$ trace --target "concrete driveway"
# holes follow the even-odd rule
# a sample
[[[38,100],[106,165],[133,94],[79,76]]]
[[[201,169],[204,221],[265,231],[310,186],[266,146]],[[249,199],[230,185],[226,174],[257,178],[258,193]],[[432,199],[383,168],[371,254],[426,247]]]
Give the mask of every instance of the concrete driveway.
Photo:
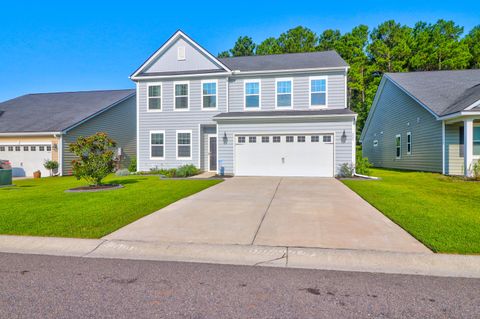
[[[403,252],[430,252],[427,248],[337,180],[330,178],[235,177],[201,192],[177,202],[139,220],[105,237],[105,239],[181,243],[250,245],[375,250]]]

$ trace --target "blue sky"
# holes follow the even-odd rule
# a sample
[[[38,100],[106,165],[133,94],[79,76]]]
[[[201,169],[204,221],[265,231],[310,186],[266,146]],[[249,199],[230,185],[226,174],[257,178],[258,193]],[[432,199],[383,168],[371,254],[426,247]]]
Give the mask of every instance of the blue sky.
[[[0,11],[0,101],[28,93],[101,89],[131,88],[133,84],[127,77],[177,29],[182,29],[213,54],[230,48],[240,35],[250,35],[257,43],[270,36],[277,36],[285,30],[300,25],[308,27],[318,33],[327,28],[339,29],[344,33],[359,24],[366,24],[372,27],[388,19],[394,19],[404,24],[412,25],[419,20],[433,22],[440,18],[450,19],[463,26],[467,32],[474,26],[480,24],[480,1],[400,1],[396,4],[392,1],[225,1],[217,6],[215,1],[85,1],[10,1],[2,4]]]

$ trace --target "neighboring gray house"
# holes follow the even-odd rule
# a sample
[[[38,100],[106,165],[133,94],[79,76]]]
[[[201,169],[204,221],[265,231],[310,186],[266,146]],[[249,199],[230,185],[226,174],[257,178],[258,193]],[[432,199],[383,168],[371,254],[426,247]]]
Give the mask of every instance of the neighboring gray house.
[[[364,155],[377,167],[439,172],[451,175],[470,175],[472,162],[480,160],[480,70],[461,70],[457,71],[441,71],[398,73],[386,73],[380,84],[360,139]]]
[[[87,136],[100,132],[106,132],[118,145],[122,152],[122,166],[127,165],[136,152],[136,107],[135,90],[110,90],[102,91],[67,92],[32,94],[22,96],[0,103],[0,159],[5,159],[12,162],[14,176],[32,176],[33,171],[40,170],[43,176],[48,176],[49,172],[43,166],[44,160],[54,160],[59,162],[59,173],[63,175],[71,175],[71,162],[75,157],[68,149],[70,143],[74,142],[79,136]]]
[[[347,78],[348,64],[334,51],[247,57],[216,58],[182,32],[178,31],[130,76],[137,85],[137,145],[138,170],[143,171],[153,168],[169,168],[192,164],[206,171],[213,171],[236,175],[305,176],[334,176],[342,163],[354,164],[356,114],[347,109]]]

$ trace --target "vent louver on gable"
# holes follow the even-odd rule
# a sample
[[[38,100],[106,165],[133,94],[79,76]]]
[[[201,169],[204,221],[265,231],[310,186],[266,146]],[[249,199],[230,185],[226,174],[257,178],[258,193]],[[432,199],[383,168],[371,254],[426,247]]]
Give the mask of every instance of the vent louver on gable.
[[[179,46],[177,50],[177,60],[184,60],[186,59],[185,52],[185,46]]]

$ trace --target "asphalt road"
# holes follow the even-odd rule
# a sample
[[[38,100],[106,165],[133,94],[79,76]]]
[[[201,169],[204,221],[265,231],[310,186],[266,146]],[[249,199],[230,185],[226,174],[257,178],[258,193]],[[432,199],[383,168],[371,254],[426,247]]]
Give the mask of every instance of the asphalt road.
[[[0,318],[262,318],[480,318],[480,279],[450,278],[310,270],[183,263],[41,256],[35,255],[0,254]]]

